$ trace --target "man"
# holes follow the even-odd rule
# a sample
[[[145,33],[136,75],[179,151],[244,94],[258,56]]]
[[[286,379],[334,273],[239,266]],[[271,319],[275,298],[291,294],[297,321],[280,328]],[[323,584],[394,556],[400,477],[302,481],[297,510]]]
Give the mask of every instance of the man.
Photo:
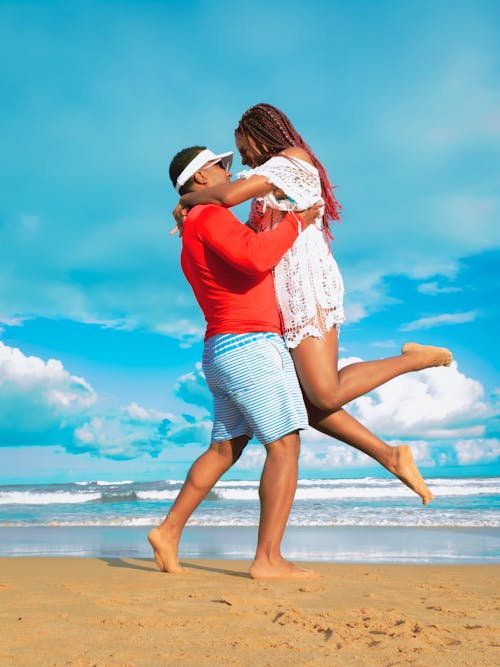
[[[281,557],[280,546],[295,493],[298,475],[299,430],[308,427],[308,418],[293,364],[281,336],[281,321],[275,297],[271,269],[291,246],[300,232],[316,220],[319,206],[315,206],[298,216],[290,212],[276,229],[259,235],[240,223],[229,210],[213,205],[195,206],[187,215],[183,226],[181,265],[207,321],[203,366],[207,381],[214,398],[214,423],[211,446],[194,463],[180,492],[165,520],[148,535],[159,570],[175,573],[184,571],[178,561],[178,544],[183,529],[189,517],[220,477],[237,461],[250,438],[255,434],[266,448],[266,457],[259,488],[261,508],[257,550],[249,572],[252,578],[301,578],[313,576],[312,572],[298,567]],[[229,182],[232,153],[216,154],[203,147],[191,147],[179,152],[170,165],[170,177],[179,194]]]

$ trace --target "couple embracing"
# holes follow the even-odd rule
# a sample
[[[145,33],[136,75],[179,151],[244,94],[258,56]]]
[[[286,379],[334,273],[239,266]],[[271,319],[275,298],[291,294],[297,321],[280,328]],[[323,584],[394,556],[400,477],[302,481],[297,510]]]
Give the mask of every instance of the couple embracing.
[[[232,153],[217,154],[198,145],[179,151],[170,164],[170,178],[181,198],[173,214],[183,227],[181,266],[207,322],[202,368],[214,400],[214,422],[210,447],[194,463],[165,520],[148,534],[158,568],[171,574],[184,571],[178,560],[179,540],[187,520],[221,476],[237,461],[248,442],[255,435],[267,451],[259,488],[261,508],[257,547],[249,575],[254,578],[307,578],[315,574],[287,561],[281,554],[281,543],[296,490],[301,430],[310,426],[371,456],[418,495],[426,505],[433,497],[419,472],[408,446],[389,446],[346,412],[343,405],[404,373],[452,363],[451,353],[443,348],[406,343],[399,356],[351,364],[338,371],[338,329],[343,321],[343,280],[330,248],[330,223],[338,220],[340,208],[324,167],[283,112],[268,104],[257,104],[244,113],[235,131],[236,146],[247,169],[235,182],[230,182]],[[252,200],[248,225],[241,224],[228,209],[247,200]]]

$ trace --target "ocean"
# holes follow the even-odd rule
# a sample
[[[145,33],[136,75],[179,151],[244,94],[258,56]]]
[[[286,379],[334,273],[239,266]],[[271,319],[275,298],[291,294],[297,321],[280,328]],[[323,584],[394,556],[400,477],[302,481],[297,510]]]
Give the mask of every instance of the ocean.
[[[397,480],[388,478],[365,477],[357,479],[300,479],[283,545],[284,556],[299,560],[380,563],[500,563],[500,477],[426,478],[436,498],[429,506],[423,507],[418,498]],[[149,528],[159,523],[171,505],[182,483],[178,480],[143,482],[124,480],[0,486],[0,556],[44,556],[127,557],[150,558],[151,552],[145,538]],[[181,558],[208,558],[251,559],[255,546],[259,516],[258,480],[223,480],[218,483],[192,517],[185,531],[180,549]]]

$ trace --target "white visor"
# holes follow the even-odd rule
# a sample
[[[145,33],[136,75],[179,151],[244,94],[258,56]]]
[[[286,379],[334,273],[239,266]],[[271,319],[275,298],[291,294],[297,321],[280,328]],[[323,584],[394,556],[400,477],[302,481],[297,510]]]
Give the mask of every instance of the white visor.
[[[204,149],[186,166],[177,179],[175,188],[178,192],[185,183],[198,171],[203,168],[207,168],[221,161],[226,170],[228,170],[232,164],[233,152],[228,152],[217,155],[208,149]]]

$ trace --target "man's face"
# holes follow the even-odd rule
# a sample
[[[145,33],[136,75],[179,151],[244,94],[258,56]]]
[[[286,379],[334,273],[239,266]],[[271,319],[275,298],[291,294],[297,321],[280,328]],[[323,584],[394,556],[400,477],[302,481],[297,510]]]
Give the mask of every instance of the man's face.
[[[222,162],[217,162],[211,166],[203,169],[203,171],[207,179],[204,187],[210,187],[223,184],[230,182],[231,176],[231,172],[227,170],[224,166]]]

